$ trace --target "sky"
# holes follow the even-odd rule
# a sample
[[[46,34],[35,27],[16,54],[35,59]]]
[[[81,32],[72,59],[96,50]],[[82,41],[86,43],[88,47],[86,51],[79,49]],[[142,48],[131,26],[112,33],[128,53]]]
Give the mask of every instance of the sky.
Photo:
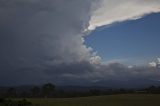
[[[159,24],[160,2],[159,0],[106,0],[31,0],[1,0],[0,3],[0,79],[0,86],[25,85],[36,84],[53,83],[57,85],[71,85],[92,86],[125,87],[136,87],[154,85],[160,85],[160,69],[159,65],[160,63],[158,45],[160,31],[158,29]]]
[[[137,20],[128,21],[120,23],[116,23],[110,26],[105,26],[98,28],[85,38],[86,39],[85,43],[89,46],[93,48],[94,48],[94,50],[98,52],[98,55],[102,56],[102,61],[107,62],[121,62],[125,64],[136,65],[146,65],[151,61],[155,60],[156,58],[160,57],[160,51],[159,47],[160,43],[160,30],[159,32],[160,24],[160,13],[155,13],[157,14],[151,14]]]

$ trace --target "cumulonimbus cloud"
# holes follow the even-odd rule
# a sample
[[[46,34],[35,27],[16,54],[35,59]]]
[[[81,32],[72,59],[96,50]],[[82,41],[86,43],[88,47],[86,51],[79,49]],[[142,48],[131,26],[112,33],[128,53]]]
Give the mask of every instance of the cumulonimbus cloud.
[[[1,0],[0,3],[0,52],[0,85],[9,84],[22,84],[39,83],[51,81],[57,83],[61,83],[63,84],[67,82],[72,84],[80,82],[84,84],[86,82],[90,83],[93,82],[114,81],[124,80],[145,79],[150,79],[155,76],[159,75],[158,69],[149,67],[129,68],[121,64],[113,64],[105,65],[101,64],[101,57],[98,56],[91,47],[88,47],[84,44],[85,40],[83,37],[87,34],[86,30],[93,30],[97,27],[127,20],[136,19],[150,13],[155,12],[159,12],[160,1],[158,0],[98,0],[30,0]]]

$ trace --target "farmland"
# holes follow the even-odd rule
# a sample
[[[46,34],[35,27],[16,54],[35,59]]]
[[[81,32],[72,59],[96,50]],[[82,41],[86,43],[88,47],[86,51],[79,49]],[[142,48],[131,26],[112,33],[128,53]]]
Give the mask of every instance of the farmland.
[[[156,94],[124,94],[120,95],[116,95],[100,96],[85,97],[73,98],[44,98],[38,99],[39,98],[26,99],[29,101],[33,103],[33,105],[42,106],[160,106],[160,95]]]

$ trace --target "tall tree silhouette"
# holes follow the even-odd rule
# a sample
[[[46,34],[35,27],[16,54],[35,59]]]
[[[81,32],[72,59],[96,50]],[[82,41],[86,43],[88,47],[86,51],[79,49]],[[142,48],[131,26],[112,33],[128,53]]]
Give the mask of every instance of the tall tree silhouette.
[[[34,86],[31,90],[31,96],[34,97],[38,97],[40,95],[40,91],[41,91],[39,87],[38,86]]]
[[[53,96],[55,89],[55,85],[54,85],[50,83],[46,84],[42,86],[42,90],[43,94],[46,98],[51,97]]]

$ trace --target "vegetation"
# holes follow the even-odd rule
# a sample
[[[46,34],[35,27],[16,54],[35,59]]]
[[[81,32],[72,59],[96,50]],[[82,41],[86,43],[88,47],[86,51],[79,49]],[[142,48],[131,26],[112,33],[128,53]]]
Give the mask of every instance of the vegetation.
[[[1,98],[0,101],[0,106],[32,106],[32,103],[26,100],[27,99],[18,100],[4,99]]]
[[[78,90],[64,90],[56,88],[57,87],[53,84],[50,83],[40,86],[24,87],[20,89],[15,87],[0,89],[0,106],[160,106],[160,87],[152,86],[149,87],[144,89],[98,89]],[[20,99],[22,98],[28,98],[26,99]],[[6,98],[8,99],[3,99]]]
[[[56,98],[36,99],[27,99],[30,101],[36,106],[160,106],[160,95],[154,94],[119,94],[121,95],[117,95],[99,96],[84,97],[72,98]]]
[[[0,88],[0,98],[64,98],[79,97],[96,96],[108,95],[123,94],[160,94],[160,87],[153,86],[147,87],[149,88],[139,89],[97,89],[93,88],[85,90],[76,90],[74,89],[68,90],[56,88],[57,87],[53,84],[49,83],[41,86],[35,86],[29,87],[27,90],[27,87],[23,87],[23,89],[18,88],[14,87],[6,88],[2,90]]]
[[[100,96],[93,96],[87,97],[69,98],[36,98],[20,99],[12,99],[4,100],[0,99],[0,106],[160,106],[160,95],[158,94],[118,94],[120,95],[116,95]],[[3,100],[3,105],[2,103]],[[32,105],[31,103],[32,101]]]
[[[53,84],[49,83],[42,86],[42,91],[43,95],[47,98],[48,97],[53,97],[55,90],[55,86]]]

